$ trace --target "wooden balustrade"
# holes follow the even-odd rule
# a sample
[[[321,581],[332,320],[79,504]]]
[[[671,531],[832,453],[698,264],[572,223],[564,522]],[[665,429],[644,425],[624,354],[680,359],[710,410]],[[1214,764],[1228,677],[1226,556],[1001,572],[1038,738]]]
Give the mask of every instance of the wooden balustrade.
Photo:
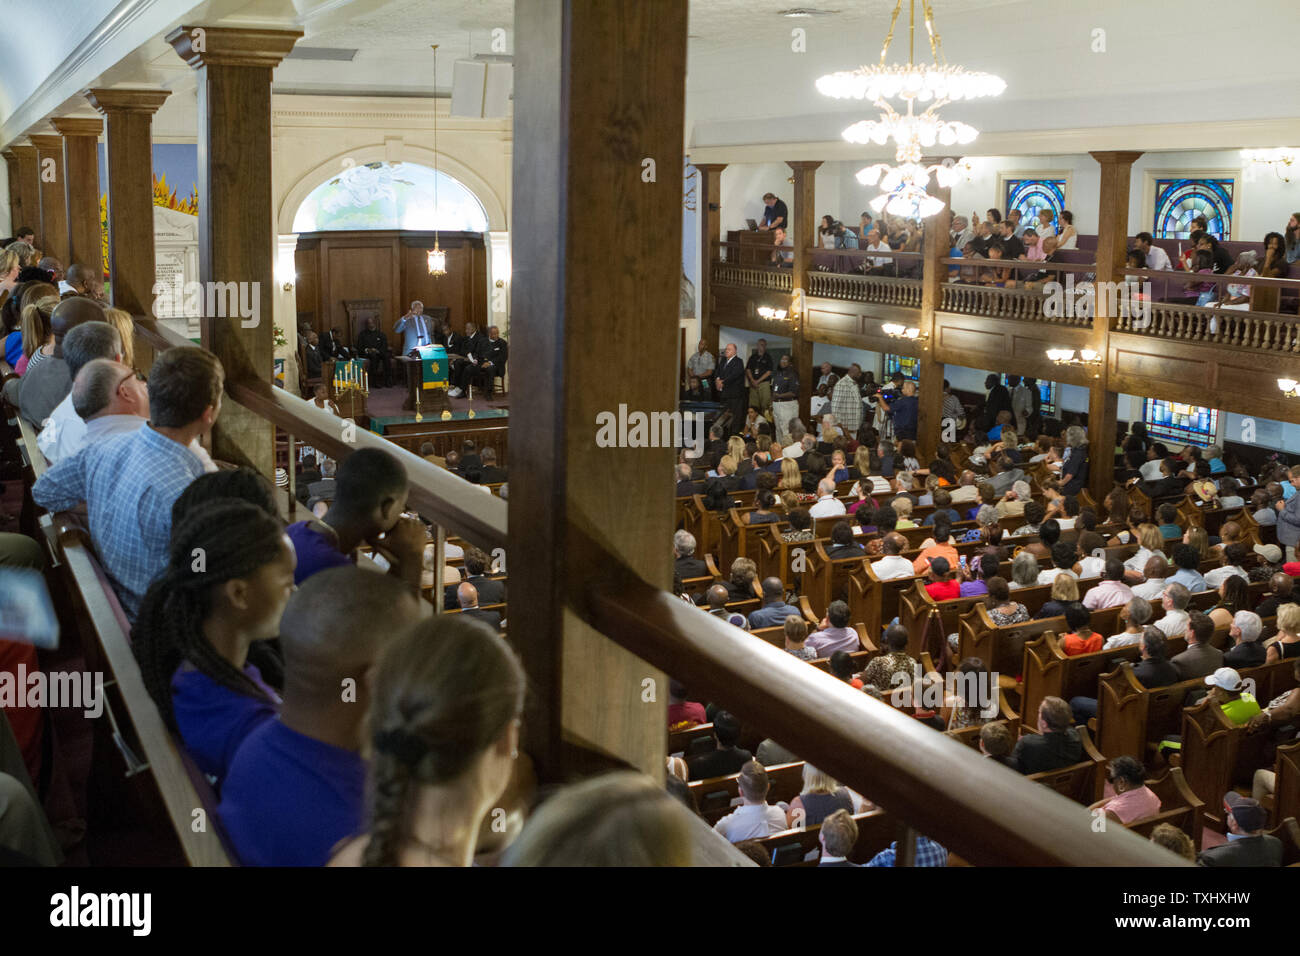
[[[1152,302],[1148,314],[1124,316],[1118,319],[1117,330],[1160,338],[1227,345],[1239,348],[1293,353],[1300,352],[1300,319],[1294,316],[1184,304]]]
[[[753,266],[744,266],[715,262],[711,269],[711,282],[716,285],[744,286],[762,290],[790,293],[793,288],[793,275],[790,269],[768,268]]]
[[[1042,289],[1004,288],[958,283],[952,283],[941,286],[940,311],[1004,319],[1013,319],[1082,328],[1092,328],[1091,314],[1075,314],[1077,310],[1072,307],[1059,309],[1061,314],[1048,315],[1044,306],[1049,297]]]
[[[921,307],[922,280],[883,276],[826,272],[810,272],[808,278],[807,294],[812,296],[915,308]]]

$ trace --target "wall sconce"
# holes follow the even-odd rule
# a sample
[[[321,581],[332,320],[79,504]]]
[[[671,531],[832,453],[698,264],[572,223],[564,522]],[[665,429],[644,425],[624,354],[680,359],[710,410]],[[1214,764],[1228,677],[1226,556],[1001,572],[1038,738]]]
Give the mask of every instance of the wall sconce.
[[[1284,397],[1293,398],[1300,398],[1300,382],[1293,379],[1278,378],[1277,383],[1279,389],[1283,392]]]
[[[495,287],[499,289],[504,288],[506,282],[502,279],[497,279],[495,282]]]
[[[779,310],[767,306],[763,306],[756,309],[757,314],[761,317],[766,319],[785,320],[790,316],[787,310]]]
[[[1101,364],[1101,356],[1099,352],[1087,349],[1079,350],[1079,357],[1075,358],[1075,350],[1057,349],[1048,349],[1046,353],[1049,359],[1054,363],[1058,365],[1096,366]]]
[[[888,323],[883,323],[880,328],[888,337],[921,343],[928,341],[929,336],[922,335],[919,327],[906,327],[900,324]]]

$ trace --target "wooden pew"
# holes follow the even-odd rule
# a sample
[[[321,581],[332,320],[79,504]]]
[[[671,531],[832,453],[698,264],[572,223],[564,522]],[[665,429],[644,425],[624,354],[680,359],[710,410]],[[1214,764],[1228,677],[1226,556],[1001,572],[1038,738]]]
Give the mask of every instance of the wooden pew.
[[[1165,737],[1181,733],[1184,703],[1189,690],[1205,688],[1204,680],[1199,678],[1153,689],[1144,688],[1133,675],[1131,665],[1126,662],[1100,678],[1096,727],[1098,746],[1102,753],[1111,758],[1126,755],[1145,761],[1149,752]],[[1244,669],[1240,673],[1243,678],[1255,679],[1257,688],[1274,686],[1276,682],[1272,669],[1285,667],[1289,670],[1291,662],[1284,661],[1271,665]]]
[[[788,830],[757,841],[774,866],[816,866],[820,856],[819,825],[800,829]],[[858,827],[858,838],[849,857],[850,862],[864,863],[904,836],[905,827],[902,821],[883,810],[878,809],[852,816]]]
[[[1189,835],[1195,848],[1200,849],[1204,818],[1202,814],[1204,803],[1188,785],[1180,767],[1170,767],[1158,778],[1146,781],[1146,785],[1160,798],[1160,811],[1153,816],[1123,825],[1128,829],[1148,839],[1155,828],[1164,823],[1171,824]]]
[[[1085,727],[1076,726],[1083,747],[1084,757],[1080,762],[1064,768],[1027,775],[1026,779],[1048,786],[1069,799],[1088,806],[1100,798],[1104,779],[1105,757],[1095,748]],[[1022,731],[1030,733],[1029,725],[1022,725]]]
[[[668,734],[667,752],[669,756],[676,755],[691,756],[697,752],[706,752],[714,747],[714,725],[710,722],[678,730],[670,730]],[[698,745],[699,741],[707,742],[707,746]],[[703,751],[693,749],[696,745],[701,746]]]
[[[1065,655],[1056,629],[1050,629],[1025,644],[1021,690],[1023,711],[1027,714],[1037,714],[1039,706],[1047,696],[1057,696],[1067,701],[1076,696],[1095,697],[1098,678],[1103,672],[1112,669],[1111,662],[1117,658],[1135,661],[1141,656],[1139,645],[1073,656]],[[1091,612],[1091,625],[1097,633],[1106,636],[1117,632],[1120,606]]]
[[[730,775],[689,782],[688,788],[697,809],[701,816],[711,825],[730,813],[742,800],[738,786],[739,773]],[[768,800],[769,804],[788,803],[798,796],[802,790],[805,762],[776,765],[766,768],[770,785]]]
[[[1290,817],[1300,817],[1300,739],[1290,744],[1277,748],[1274,762],[1275,786],[1273,795],[1265,800],[1265,805],[1270,809],[1271,817],[1274,821],[1280,821]]]

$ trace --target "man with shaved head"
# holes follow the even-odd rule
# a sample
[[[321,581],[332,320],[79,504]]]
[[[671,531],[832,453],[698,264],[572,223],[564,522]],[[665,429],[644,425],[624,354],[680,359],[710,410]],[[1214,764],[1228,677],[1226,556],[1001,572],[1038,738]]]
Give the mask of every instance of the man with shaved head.
[[[457,586],[457,599],[462,615],[484,622],[497,631],[501,631],[501,615],[496,611],[480,609],[478,591],[475,585],[466,581]]]
[[[106,316],[104,307],[93,300],[83,297],[72,297],[61,301],[50,316],[54,342],[52,356],[30,370],[23,378],[19,396],[19,409],[22,418],[38,429],[71,390],[73,375],[64,356],[63,346],[66,336],[78,325],[92,321],[104,322]]]
[[[218,812],[241,862],[246,865],[283,866],[324,866],[335,843],[361,830],[367,765],[361,755],[363,719],[369,707],[369,676],[387,643],[415,625],[422,615],[421,603],[400,580],[353,567],[340,567],[314,574],[290,599],[281,621],[280,639],[285,663],[283,701],[278,718],[261,723],[239,746],[224,780]]]

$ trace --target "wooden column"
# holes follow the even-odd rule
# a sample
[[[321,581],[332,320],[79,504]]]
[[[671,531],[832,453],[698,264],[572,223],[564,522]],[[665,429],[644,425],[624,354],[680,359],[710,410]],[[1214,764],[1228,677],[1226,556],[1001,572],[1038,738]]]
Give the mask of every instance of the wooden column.
[[[808,272],[811,266],[811,257],[807,250],[817,244],[815,190],[815,172],[822,165],[822,161],[787,161],[794,175],[791,221],[791,238],[794,244],[793,287],[796,291],[791,304],[799,311],[799,317],[792,325],[792,361],[800,384],[798,415],[805,425],[811,424],[810,403],[813,387],[813,345],[803,337],[803,327],[806,293]]]
[[[36,147],[31,145],[14,145],[13,152],[17,155],[19,171],[19,184],[24,221],[14,223],[13,228],[15,232],[24,225],[36,231],[36,241],[39,248],[44,248],[44,238],[41,232],[39,167]]]
[[[0,154],[5,159],[8,185],[9,206],[11,223],[8,235],[12,235],[25,223],[22,202],[20,173],[18,156],[11,148]]]
[[[254,315],[247,318],[231,307],[205,308],[201,324],[203,345],[221,358],[228,380],[270,379],[273,371],[273,304],[275,293],[273,270],[277,253],[271,178],[271,83],[273,71],[303,32],[183,26],[169,34],[166,41],[197,71],[198,145],[198,196],[200,279],[208,293],[206,306],[223,298],[210,290],[237,287],[239,301],[251,304]],[[248,465],[270,477],[274,475],[274,429],[268,422],[238,406],[226,404],[213,435],[213,457]]]
[[[512,405],[510,425],[511,467],[529,476],[510,497],[511,605],[525,610],[510,620],[510,640],[520,650],[531,681],[524,740],[546,780],[611,762],[626,762],[662,780],[667,694],[666,676],[617,646],[584,623],[593,585],[618,586],[630,573],[661,589],[671,583],[672,496],[663,493],[675,459],[674,448],[599,447],[597,415],[675,410],[676,321],[679,278],[687,0],[626,4],[592,0],[533,0],[515,6],[515,34],[530,40],[517,48],[513,194],[515,232],[531,239],[515,247],[513,308],[517,321],[511,349],[530,358],[512,367],[512,391],[528,399]]]
[[[712,243],[721,239],[720,199],[721,195],[720,177],[727,164],[695,164],[698,174],[698,197],[697,206],[700,229],[701,267],[697,292],[698,298],[697,310],[701,319],[701,331],[700,338],[708,343],[709,351],[716,356],[720,354],[718,344],[718,326],[713,319],[713,308],[711,288],[711,267],[718,253]],[[690,343],[689,353],[693,355],[698,343]]]
[[[921,462],[924,466],[933,458],[936,447],[942,437],[942,419],[944,364],[936,360],[934,349],[937,326],[935,315],[941,301],[942,289],[948,270],[939,260],[948,256],[951,219],[951,190],[939,186],[932,180],[927,191],[944,202],[945,206],[940,212],[924,221],[922,296],[920,315],[920,336],[926,339],[920,346],[917,442]]]
[[[54,134],[36,134],[28,137],[37,150],[39,183],[40,225],[32,227],[38,229],[40,248],[44,256],[53,256],[66,266],[68,245],[68,220],[64,190],[63,145],[62,138]]]
[[[1113,455],[1116,444],[1118,395],[1109,388],[1109,369],[1113,360],[1109,347],[1109,333],[1117,316],[1109,315],[1111,295],[1097,294],[1096,300],[1092,348],[1100,353],[1102,361],[1095,374],[1090,390],[1088,431],[1090,456],[1089,487],[1094,501],[1100,504],[1114,485]],[[1129,197],[1132,164],[1142,155],[1141,151],[1093,151],[1091,155],[1100,163],[1100,175],[1096,283],[1099,290],[1106,288],[1105,283],[1122,282],[1127,248]]]
[[[109,239],[108,256],[109,281],[108,296],[113,305],[135,315],[148,316],[153,314],[153,289],[156,273],[153,202],[151,117],[171,93],[166,90],[127,89],[89,89],[85,94],[90,104],[104,116],[107,181],[105,187]],[[153,350],[141,336],[135,336],[136,368],[145,372],[152,366]]]
[[[100,219],[97,142],[104,125],[100,118],[63,117],[51,121],[63,138],[64,195],[68,219],[68,266],[75,262],[102,273],[103,265],[102,236]]]

